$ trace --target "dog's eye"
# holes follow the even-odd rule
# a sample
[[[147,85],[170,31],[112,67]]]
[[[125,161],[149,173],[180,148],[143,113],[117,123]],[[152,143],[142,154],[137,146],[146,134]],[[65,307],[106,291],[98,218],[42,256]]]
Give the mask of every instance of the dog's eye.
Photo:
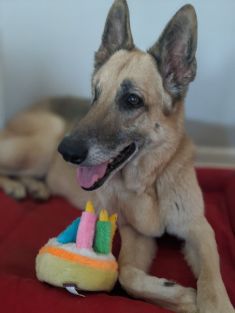
[[[141,107],[143,105],[143,101],[138,95],[134,94],[129,94],[128,96],[127,94],[126,101],[127,103],[130,107],[137,108]]]

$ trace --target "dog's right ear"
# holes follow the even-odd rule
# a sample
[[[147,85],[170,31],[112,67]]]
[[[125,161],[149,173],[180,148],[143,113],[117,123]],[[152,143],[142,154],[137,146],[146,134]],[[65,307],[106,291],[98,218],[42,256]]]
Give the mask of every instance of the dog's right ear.
[[[111,8],[107,17],[100,47],[99,48],[95,55],[95,70],[97,70],[109,59],[112,54],[121,49],[130,50],[134,48],[134,45],[130,27],[129,12],[128,6],[126,0],[115,0]]]

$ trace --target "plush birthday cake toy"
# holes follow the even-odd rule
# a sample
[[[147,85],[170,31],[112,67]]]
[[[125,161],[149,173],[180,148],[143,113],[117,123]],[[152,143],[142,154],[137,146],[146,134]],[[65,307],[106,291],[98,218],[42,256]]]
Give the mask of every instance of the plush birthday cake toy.
[[[98,219],[92,203],[89,201],[86,206],[86,210],[82,213],[81,217],[75,220],[60,234],[55,238],[50,239],[47,244],[41,248],[36,258],[36,275],[39,280],[55,286],[66,288],[71,293],[79,295],[79,290],[90,291],[111,291],[116,282],[118,274],[118,266],[115,258],[112,253],[112,243],[116,228],[117,215],[114,214],[109,217],[106,210],[101,210]]]

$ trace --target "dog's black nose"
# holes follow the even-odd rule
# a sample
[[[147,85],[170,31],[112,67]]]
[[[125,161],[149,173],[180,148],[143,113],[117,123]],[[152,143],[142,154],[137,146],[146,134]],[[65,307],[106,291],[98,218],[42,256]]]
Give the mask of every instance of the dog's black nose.
[[[63,156],[64,160],[75,164],[79,164],[83,162],[86,158],[88,153],[88,150],[84,142],[75,140],[73,138],[69,137],[65,137],[61,142],[58,147],[58,152]]]

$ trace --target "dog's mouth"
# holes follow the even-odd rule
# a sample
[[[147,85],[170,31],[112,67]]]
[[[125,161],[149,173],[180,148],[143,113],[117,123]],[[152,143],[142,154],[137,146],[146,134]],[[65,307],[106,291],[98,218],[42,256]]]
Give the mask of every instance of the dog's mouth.
[[[89,191],[94,190],[102,186],[107,179],[113,174],[122,168],[134,155],[137,151],[137,147],[135,143],[131,143],[131,144],[124,148],[117,156],[106,162],[102,163],[98,165],[86,167],[84,166],[79,166],[77,170],[77,179],[81,187],[85,190]]]

